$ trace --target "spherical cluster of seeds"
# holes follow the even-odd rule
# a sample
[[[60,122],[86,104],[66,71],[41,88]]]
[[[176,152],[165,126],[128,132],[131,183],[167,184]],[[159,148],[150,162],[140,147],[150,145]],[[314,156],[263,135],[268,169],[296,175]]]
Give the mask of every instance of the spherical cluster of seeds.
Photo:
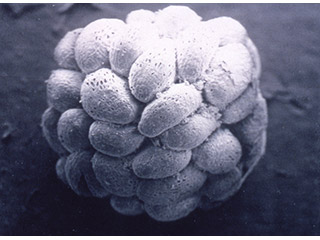
[[[42,119],[43,133],[51,147],[61,156],[55,167],[58,177],[79,195],[110,199],[111,206],[121,214],[136,215],[145,212],[157,221],[173,221],[186,216],[198,207],[209,209],[231,197],[239,188],[265,151],[267,119],[266,103],[259,90],[260,61],[257,49],[240,23],[230,17],[220,17],[205,22],[190,8],[179,6],[171,6],[155,12],[144,10],[133,11],[128,15],[125,23],[117,19],[102,19],[94,21],[85,27],[68,32],[55,48],[54,57],[61,69],[54,70],[47,82],[47,96],[49,107],[44,113]]]

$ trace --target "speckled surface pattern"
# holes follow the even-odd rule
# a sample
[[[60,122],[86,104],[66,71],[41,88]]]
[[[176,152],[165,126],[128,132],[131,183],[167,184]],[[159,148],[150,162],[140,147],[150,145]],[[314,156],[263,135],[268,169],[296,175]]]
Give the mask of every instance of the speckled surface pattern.
[[[197,210],[182,220],[168,223],[159,223],[149,218],[146,214],[136,217],[125,217],[112,210],[107,200],[79,197],[58,180],[55,173],[55,163],[58,157],[49,147],[42,135],[40,124],[41,115],[47,107],[46,98],[45,81],[57,66],[53,59],[53,50],[60,39],[70,30],[84,26],[92,21],[103,17],[124,19],[130,11],[143,8],[153,10],[164,8],[168,4],[79,4],[75,5],[43,4],[14,5],[0,4],[0,83],[0,234],[5,235],[320,235],[320,146],[319,142],[320,96],[320,29],[320,4],[186,4],[206,20],[220,16],[230,16],[241,22],[258,48],[261,56],[262,66],[261,90],[267,100],[269,112],[269,122],[266,153],[238,193],[231,199],[218,208],[209,211]]]

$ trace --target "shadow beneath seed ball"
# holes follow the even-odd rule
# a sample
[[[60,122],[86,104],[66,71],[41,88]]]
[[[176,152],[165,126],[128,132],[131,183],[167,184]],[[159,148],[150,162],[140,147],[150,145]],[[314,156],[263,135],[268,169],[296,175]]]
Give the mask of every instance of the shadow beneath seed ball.
[[[238,193],[218,208],[206,211],[198,209],[185,218],[178,221],[165,223],[156,222],[145,214],[134,217],[126,217],[115,212],[110,206],[108,200],[102,199],[79,197],[58,180],[55,174],[55,161],[59,158],[50,149],[42,136],[39,125],[42,114],[46,108],[46,97],[44,80],[48,78],[51,70],[57,68],[53,59],[53,49],[64,34],[69,30],[84,26],[94,20],[104,17],[125,19],[126,14],[133,10],[141,8],[155,10],[166,7],[166,4],[96,4],[92,7],[86,4],[65,6],[58,4],[41,5],[37,7],[10,7],[0,3],[0,44],[3,50],[0,62],[0,78],[2,86],[0,92],[0,234],[5,235],[320,235],[320,146],[319,142],[320,94],[320,48],[318,42],[320,36],[319,5],[271,4],[187,4],[206,20],[219,16],[230,16],[240,21],[246,28],[259,50],[262,61],[261,89],[268,102],[269,121],[266,153]]]

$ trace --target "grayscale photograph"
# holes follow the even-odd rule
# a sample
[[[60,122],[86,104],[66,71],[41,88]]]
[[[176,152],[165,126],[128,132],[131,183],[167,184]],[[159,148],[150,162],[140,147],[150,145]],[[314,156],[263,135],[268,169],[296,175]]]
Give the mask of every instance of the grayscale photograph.
[[[302,236],[320,235],[320,4],[267,3],[167,3],[0,3],[0,235],[5,236]]]

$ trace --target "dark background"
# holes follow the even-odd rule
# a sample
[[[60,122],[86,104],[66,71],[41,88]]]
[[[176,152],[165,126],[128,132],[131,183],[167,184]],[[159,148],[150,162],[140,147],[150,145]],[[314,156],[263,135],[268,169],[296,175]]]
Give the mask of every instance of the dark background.
[[[209,211],[196,210],[186,218],[176,222],[160,223],[149,218],[146,214],[136,217],[125,217],[113,211],[106,200],[79,197],[57,180],[54,167],[58,156],[49,148],[42,135],[40,125],[41,114],[46,108],[46,90],[45,82],[51,70],[58,67],[53,60],[54,47],[67,31],[84,26],[94,20],[104,17],[111,18],[115,17],[123,20],[130,11],[142,8],[156,10],[167,6],[167,4],[81,4],[74,5],[43,4],[16,5],[0,4],[0,234],[5,235],[320,235],[320,155],[319,132],[320,106],[320,5],[316,4],[187,4],[205,20],[224,15],[237,19],[244,25],[260,51],[263,69],[261,80],[261,88],[268,102],[269,116],[267,152],[245,183],[239,193],[219,208]]]

